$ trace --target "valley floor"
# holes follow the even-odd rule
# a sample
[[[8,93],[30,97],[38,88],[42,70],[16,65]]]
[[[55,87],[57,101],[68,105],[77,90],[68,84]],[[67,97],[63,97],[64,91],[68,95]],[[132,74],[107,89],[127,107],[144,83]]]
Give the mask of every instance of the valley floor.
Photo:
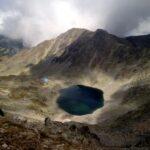
[[[150,132],[149,128],[150,120],[150,103],[149,99],[150,95],[150,86],[149,77],[130,79],[132,80],[115,80],[103,74],[98,74],[98,78],[94,74],[94,81],[92,78],[81,78],[77,80],[68,80],[52,78],[49,78],[48,83],[43,83],[41,79],[35,78],[28,76],[16,76],[0,77],[0,107],[4,112],[4,117],[0,117],[0,149],[5,150],[79,150],[101,150],[106,149],[110,150],[125,149],[137,149],[148,150],[150,146]],[[59,95],[59,91],[62,89],[76,84],[80,84],[98,88],[104,91],[104,95],[105,103],[104,107],[91,114],[82,116],[74,116],[67,113],[62,110],[56,105],[56,101]],[[48,125],[44,126],[44,121],[46,117],[50,118]]]

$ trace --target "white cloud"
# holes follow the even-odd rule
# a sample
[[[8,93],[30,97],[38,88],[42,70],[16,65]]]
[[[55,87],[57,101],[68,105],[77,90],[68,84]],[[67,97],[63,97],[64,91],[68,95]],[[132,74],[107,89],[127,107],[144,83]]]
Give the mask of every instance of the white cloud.
[[[150,16],[150,4],[149,0],[87,0],[28,0],[0,0],[0,33],[13,38],[19,38],[23,39],[24,43],[28,45],[34,45],[46,39],[54,37],[62,32],[74,27],[85,28],[89,29],[94,30],[98,28],[102,28],[107,30],[112,33],[120,36],[127,35],[132,33],[137,34],[142,34],[149,33]]]
[[[150,17],[145,20],[142,20],[141,23],[140,22],[137,28],[133,30],[129,33],[127,34],[134,35],[141,35],[150,34]]]

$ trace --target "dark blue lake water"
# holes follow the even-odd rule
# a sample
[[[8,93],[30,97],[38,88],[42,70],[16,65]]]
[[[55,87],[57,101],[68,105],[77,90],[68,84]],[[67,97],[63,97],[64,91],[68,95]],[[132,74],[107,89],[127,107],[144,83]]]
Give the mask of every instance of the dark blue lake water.
[[[103,93],[101,90],[94,88],[81,85],[76,85],[69,87],[65,89],[60,90],[60,95],[58,99],[57,98],[57,103],[59,107],[70,114],[75,115],[84,115],[93,113],[96,110],[104,106],[104,102]]]

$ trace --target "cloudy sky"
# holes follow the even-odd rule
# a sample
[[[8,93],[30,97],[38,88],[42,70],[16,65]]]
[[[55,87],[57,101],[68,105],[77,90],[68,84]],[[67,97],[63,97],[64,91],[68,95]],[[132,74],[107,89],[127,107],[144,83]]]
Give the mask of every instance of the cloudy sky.
[[[32,46],[46,39],[50,39],[67,30],[74,27],[85,28],[92,30],[96,30],[98,28],[104,29],[110,32],[119,36],[136,35],[146,34],[150,33],[150,0],[0,0],[0,33],[9,37],[19,39],[23,39],[24,43],[29,46]]]

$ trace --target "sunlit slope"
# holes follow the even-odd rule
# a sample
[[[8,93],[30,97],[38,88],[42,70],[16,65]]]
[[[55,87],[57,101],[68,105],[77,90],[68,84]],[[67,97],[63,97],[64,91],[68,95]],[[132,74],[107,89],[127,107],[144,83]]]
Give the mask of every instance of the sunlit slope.
[[[82,29],[72,29],[66,32],[67,33],[62,34],[55,39],[49,40],[42,43],[28,50],[25,50],[8,59],[6,59],[0,63],[0,74],[1,76],[8,75],[18,75],[24,73],[29,73],[30,68],[35,65],[39,63],[41,61],[45,59],[46,60],[48,56],[53,57],[59,56],[65,51],[66,47],[76,40],[85,32],[89,32],[89,31]]]

